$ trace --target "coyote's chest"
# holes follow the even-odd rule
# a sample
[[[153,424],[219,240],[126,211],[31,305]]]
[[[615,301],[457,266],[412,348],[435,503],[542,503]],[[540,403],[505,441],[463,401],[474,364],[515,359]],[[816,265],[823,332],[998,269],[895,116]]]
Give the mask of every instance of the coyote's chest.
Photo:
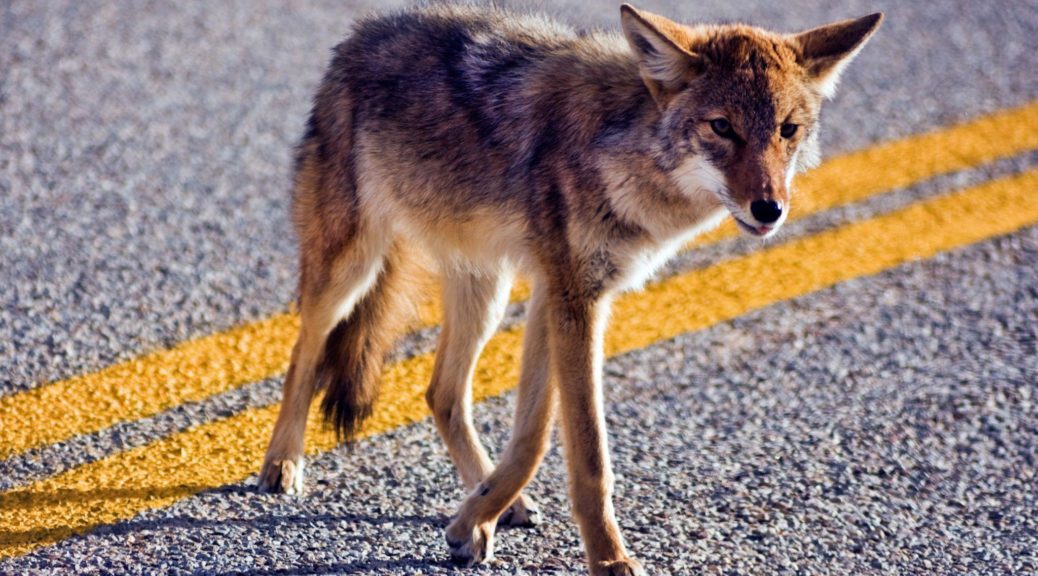
[[[615,278],[607,287],[614,291],[628,291],[640,289],[670,259],[683,247],[690,243],[696,236],[716,227],[724,218],[726,214],[725,210],[719,208],[702,221],[674,236],[661,241],[653,241],[614,248],[612,258],[616,268]]]

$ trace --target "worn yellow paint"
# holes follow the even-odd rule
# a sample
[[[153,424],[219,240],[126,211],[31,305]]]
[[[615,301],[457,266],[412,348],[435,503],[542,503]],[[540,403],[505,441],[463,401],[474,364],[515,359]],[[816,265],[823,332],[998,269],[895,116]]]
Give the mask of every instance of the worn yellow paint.
[[[197,401],[242,385],[285,372],[291,347],[298,329],[298,319],[289,313],[280,315],[161,350],[88,374],[40,386],[32,390],[0,398],[0,459],[11,457],[32,448],[65,440],[75,435],[93,433],[122,421],[148,417],[183,403]],[[906,186],[934,176],[1038,148],[1038,101],[1022,107],[997,113],[949,128],[888,143],[833,159],[800,178],[793,213],[799,217],[858,200],[897,187]],[[438,303],[432,300],[421,308],[422,325],[433,325],[440,317]],[[702,244],[735,233],[733,228],[725,226],[697,243]],[[521,282],[513,292],[513,299],[524,299],[530,288]]]
[[[771,304],[810,293],[856,277],[878,273],[904,263],[1038,224],[1038,170],[916,204],[892,213],[815,235],[660,282],[641,294],[626,295],[617,301],[606,345],[609,355],[632,350],[725,320]],[[0,558],[17,555],[99,526],[127,519],[144,510],[166,506],[193,493],[242,480],[257,470],[278,408],[271,406],[247,410],[222,420],[205,423],[138,448],[118,453],[24,487],[0,494]],[[422,392],[431,372],[432,355],[422,355],[388,367],[376,415],[364,427],[366,437],[427,416]],[[499,333],[491,341],[479,365],[475,389],[477,399],[509,390],[517,378],[520,329]],[[309,433],[309,452],[325,451],[336,445],[333,435],[312,418]]]
[[[101,430],[123,419],[146,417],[183,403],[201,400],[220,390],[264,378],[287,368],[288,358],[299,323],[296,315],[286,313],[145,355],[107,368],[98,372],[61,381],[0,399],[0,458],[9,457],[30,448],[63,440],[75,435]]]

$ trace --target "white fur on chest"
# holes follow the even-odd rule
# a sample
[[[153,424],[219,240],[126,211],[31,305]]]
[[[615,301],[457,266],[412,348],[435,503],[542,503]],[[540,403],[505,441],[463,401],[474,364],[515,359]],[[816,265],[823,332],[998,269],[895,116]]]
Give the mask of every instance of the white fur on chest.
[[[621,270],[616,289],[622,291],[628,291],[641,289],[647,281],[653,277],[659,269],[683,247],[704,232],[714,228],[721,223],[726,215],[726,210],[718,209],[708,218],[701,221],[694,227],[661,243],[656,243],[643,247],[628,249],[617,254]]]
[[[622,171],[606,169],[603,173],[611,184],[609,196],[614,208],[620,216],[639,225],[649,233],[650,241],[628,246],[617,246],[612,249],[613,259],[620,269],[615,285],[617,290],[635,290],[640,288],[678,251],[697,236],[714,228],[722,222],[727,213],[721,200],[725,187],[723,175],[702,157],[693,156],[684,161],[671,173],[670,178],[676,190],[686,201],[681,211],[668,211],[653,204],[651,194],[641,193],[637,179],[626,176]]]

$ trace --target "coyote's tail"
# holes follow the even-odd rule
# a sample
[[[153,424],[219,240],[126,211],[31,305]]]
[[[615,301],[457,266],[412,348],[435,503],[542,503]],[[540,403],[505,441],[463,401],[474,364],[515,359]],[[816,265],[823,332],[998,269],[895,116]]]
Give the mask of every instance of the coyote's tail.
[[[322,408],[326,421],[333,425],[339,438],[349,441],[354,438],[364,419],[371,415],[378,393],[383,363],[395,340],[407,327],[416,315],[413,297],[423,282],[420,265],[406,254],[397,242],[386,255],[382,269],[373,287],[357,303],[349,316],[338,323],[327,338],[324,353],[316,371],[316,382],[318,389],[325,388]]]

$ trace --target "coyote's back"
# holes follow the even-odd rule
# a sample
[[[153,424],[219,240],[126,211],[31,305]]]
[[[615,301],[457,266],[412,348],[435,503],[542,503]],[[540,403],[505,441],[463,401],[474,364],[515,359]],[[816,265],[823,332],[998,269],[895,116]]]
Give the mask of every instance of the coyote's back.
[[[621,37],[607,35],[582,37],[569,28],[541,17],[470,7],[440,6],[364,20],[357,24],[353,36],[335,48],[333,61],[317,98],[301,151],[302,158],[343,155],[337,163],[344,166],[342,177],[356,180],[351,186],[377,217],[401,221],[415,233],[434,226],[438,236],[451,236],[441,229],[462,220],[504,219],[513,221],[527,218],[536,187],[530,182],[568,163],[592,173],[595,168],[576,158],[558,158],[558,152],[584,149],[645,114],[654,106],[644,98],[644,90]],[[467,250],[468,235],[457,229],[451,249]],[[585,80],[588,75],[603,78],[603,84],[589,92]],[[443,238],[424,237],[423,241],[437,245]],[[475,235],[485,242],[487,234]]]

